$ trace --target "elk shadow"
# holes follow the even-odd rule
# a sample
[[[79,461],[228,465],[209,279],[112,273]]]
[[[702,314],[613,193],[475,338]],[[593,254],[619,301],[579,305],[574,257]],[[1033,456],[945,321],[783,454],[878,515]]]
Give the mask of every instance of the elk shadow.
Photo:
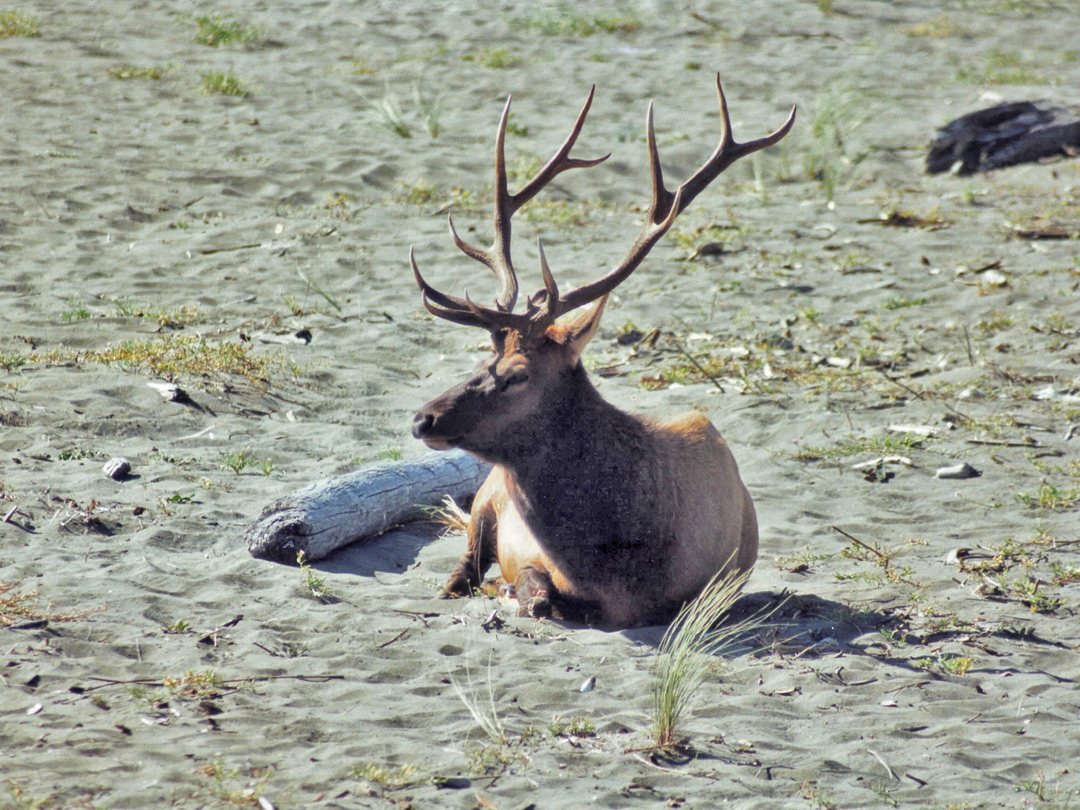
[[[417,563],[424,549],[434,543],[446,528],[436,523],[417,522],[390,530],[372,539],[352,543],[336,550],[327,557],[311,563],[311,567],[324,573],[349,574],[362,577],[374,577],[376,573],[401,574]]]
[[[811,594],[793,593],[785,589],[781,591],[765,590],[742,594],[715,628],[722,633],[725,627],[734,628],[746,623],[750,629],[735,634],[721,655],[726,658],[737,658],[755,654],[779,646],[788,652],[814,657],[837,652],[862,654],[862,650],[853,643],[860,637],[888,625],[892,618],[883,612],[871,610],[855,611],[848,605]],[[621,631],[626,638],[642,646],[658,648],[669,625],[658,625]]]

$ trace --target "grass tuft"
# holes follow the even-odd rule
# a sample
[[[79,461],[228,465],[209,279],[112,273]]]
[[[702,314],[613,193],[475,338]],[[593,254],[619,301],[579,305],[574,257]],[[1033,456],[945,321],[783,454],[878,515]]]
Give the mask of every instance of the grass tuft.
[[[63,364],[75,364],[88,363],[119,367],[125,370],[149,372],[171,381],[183,375],[233,374],[243,377],[253,382],[266,382],[277,372],[290,367],[284,355],[266,356],[254,354],[250,343],[227,341],[213,343],[198,335],[167,335],[149,340],[130,340],[102,350],[82,351],[59,349],[30,355],[30,361]]]
[[[194,17],[194,21],[198,28],[195,38],[197,43],[211,47],[234,44],[241,44],[256,38],[258,34],[257,30],[226,19],[218,15],[203,15]]]
[[[0,12],[0,39],[18,37],[34,37],[39,36],[39,24],[37,19],[19,11],[9,10]]]
[[[201,92],[207,95],[216,94],[244,98],[249,97],[249,91],[241,85],[238,79],[230,73],[218,72],[208,72],[202,76]]]
[[[156,66],[144,67],[128,64],[117,67],[108,69],[108,73],[115,78],[122,80],[160,80],[164,74],[164,70]]]
[[[658,748],[669,748],[678,744],[680,728],[694,695],[700,687],[712,661],[712,657],[730,649],[742,636],[763,626],[770,614],[758,614],[731,624],[716,626],[733,605],[749,574],[734,575],[721,572],[716,575],[700,595],[683,607],[662,638],[659,649],[652,695],[652,740]]]

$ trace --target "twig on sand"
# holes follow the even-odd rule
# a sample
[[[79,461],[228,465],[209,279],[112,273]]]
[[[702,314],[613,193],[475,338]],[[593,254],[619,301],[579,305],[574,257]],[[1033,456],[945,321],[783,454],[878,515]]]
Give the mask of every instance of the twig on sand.
[[[199,250],[199,253],[203,255],[211,255],[224,252],[230,252],[243,250],[260,248],[262,243],[252,243],[246,244],[216,248],[208,248]]]

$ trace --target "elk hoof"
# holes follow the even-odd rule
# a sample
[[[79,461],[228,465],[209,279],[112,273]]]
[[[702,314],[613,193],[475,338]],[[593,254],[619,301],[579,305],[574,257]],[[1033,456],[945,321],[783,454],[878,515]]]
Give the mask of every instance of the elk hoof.
[[[552,614],[552,606],[549,598],[546,595],[542,596],[535,596],[520,605],[518,615],[520,617],[540,619],[550,618]]]
[[[441,598],[449,598],[466,597],[471,596],[473,592],[473,588],[467,576],[458,574],[453,576],[443,586]]]

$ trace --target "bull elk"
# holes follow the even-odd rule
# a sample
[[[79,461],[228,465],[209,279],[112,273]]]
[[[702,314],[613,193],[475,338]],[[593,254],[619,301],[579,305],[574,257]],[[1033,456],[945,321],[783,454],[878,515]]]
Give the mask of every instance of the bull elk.
[[[597,330],[609,294],[634,271],[683,210],[735,160],[779,142],[794,124],[795,108],[780,129],[760,139],[738,144],[732,137],[726,99],[717,76],[721,128],[719,145],[703,166],[673,192],[664,187],[650,103],[645,124],[653,194],[645,223],[625,257],[604,277],[566,293],[560,292],[539,242],[539,262],[544,286],[515,313],[519,285],[510,254],[512,216],[562,171],[598,165],[609,156],[583,160],[570,155],[593,100],[592,88],[570,133],[553,157],[516,193],[508,193],[504,146],[510,100],[503,110],[495,142],[494,243],[485,250],[467,243],[448,222],[455,246],[493,272],[502,286],[493,308],[438,291],[421,276],[412,248],[409,260],[426,309],[439,318],[489,331],[494,353],[467,379],[425,405],[414,417],[413,434],[435,450],[461,448],[495,465],[474,499],[468,529],[468,549],[444,587],[446,595],[466,595],[476,588],[492,563],[498,561],[503,578],[514,586],[521,616],[575,618],[610,627],[629,627],[668,620],[720,571],[749,572],[757,558],[758,534],[755,510],[731,452],[712,422],[699,413],[664,422],[623,412],[601,398],[581,364],[582,352]],[[568,318],[560,318],[595,301],[595,306]]]

